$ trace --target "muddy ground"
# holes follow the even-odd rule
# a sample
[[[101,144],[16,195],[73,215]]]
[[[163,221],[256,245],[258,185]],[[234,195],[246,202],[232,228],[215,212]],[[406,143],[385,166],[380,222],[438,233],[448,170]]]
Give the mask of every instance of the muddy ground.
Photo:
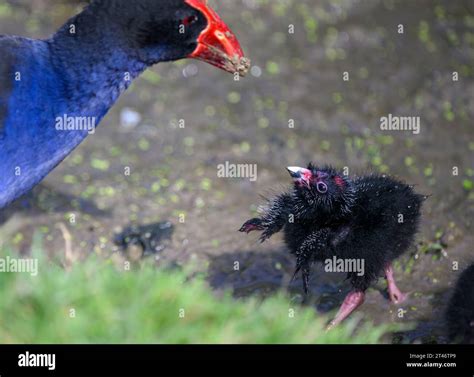
[[[352,175],[375,171],[391,174],[417,186],[419,192],[432,195],[424,206],[421,228],[416,245],[395,266],[401,289],[412,292],[408,301],[398,307],[390,303],[385,297],[383,278],[368,291],[367,300],[360,310],[365,321],[414,323],[416,328],[386,342],[444,342],[442,316],[452,285],[459,273],[452,269],[452,261],[458,261],[461,269],[474,260],[472,225],[474,210],[474,3],[470,1],[399,1],[221,0],[217,9],[236,34],[254,65],[251,75],[236,82],[232,76],[195,60],[158,65],[139,78],[106,117],[99,128],[34,191],[1,213],[0,244],[11,245],[27,254],[34,231],[43,233],[45,251],[62,259],[65,238],[54,224],[65,223],[71,235],[74,251],[83,255],[98,253],[107,256],[117,251],[112,241],[116,230],[129,225],[170,221],[175,227],[172,239],[156,260],[157,266],[194,264],[198,270],[208,270],[210,284],[216,289],[233,288],[236,296],[264,295],[287,288],[295,264],[278,235],[261,246],[256,235],[246,236],[236,231],[251,216],[261,201],[258,195],[284,189],[290,182],[284,167],[312,161],[350,168]],[[45,38],[79,8],[75,2],[48,0],[25,1],[0,1],[0,32]],[[317,265],[312,276],[310,304],[323,313],[336,308],[350,287],[341,274],[327,274]],[[258,164],[258,180],[217,178],[217,165],[225,162]],[[380,130],[380,117],[388,115],[420,116],[421,133]],[[301,280],[289,285],[291,300],[301,301]],[[240,271],[234,271],[234,261],[240,262]],[[349,72],[349,81],[343,81],[343,72]],[[458,81],[453,81],[453,72],[458,72]],[[131,175],[123,174],[129,166]],[[400,319],[399,307],[405,311]],[[288,32],[294,24],[294,35]]]

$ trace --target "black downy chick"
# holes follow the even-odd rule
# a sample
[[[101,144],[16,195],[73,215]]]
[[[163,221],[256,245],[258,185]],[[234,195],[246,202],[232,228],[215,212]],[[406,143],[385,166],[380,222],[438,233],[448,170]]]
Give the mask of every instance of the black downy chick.
[[[448,308],[446,312],[446,319],[448,326],[448,334],[450,342],[458,342],[466,344],[474,344],[474,263],[461,274],[461,275],[457,283],[453,294],[450,300]]]
[[[342,260],[351,259],[359,259],[364,261],[365,269],[364,273],[348,272],[347,276],[354,289],[347,295],[335,319],[331,322],[330,327],[339,323],[364,302],[366,288],[383,273],[387,279],[389,296],[392,302],[399,303],[407,297],[399,290],[395,282],[391,262],[405,252],[413,242],[417,230],[420,217],[420,210],[424,197],[414,192],[412,187],[384,175],[372,175],[356,178],[352,180],[330,167],[320,168],[309,163],[308,168],[292,167],[287,168],[294,181],[294,188],[289,192],[281,194],[269,200],[268,206],[261,210],[261,217],[248,220],[240,229],[241,232],[262,231],[260,238],[261,243],[283,229],[285,242],[290,250],[296,257],[296,270],[293,278],[301,270],[305,294],[307,293],[311,266],[314,261],[321,262],[335,257]]]

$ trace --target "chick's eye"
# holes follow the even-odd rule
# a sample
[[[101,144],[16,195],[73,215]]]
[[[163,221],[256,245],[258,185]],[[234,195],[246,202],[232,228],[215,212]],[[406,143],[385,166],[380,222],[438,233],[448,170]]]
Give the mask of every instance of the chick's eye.
[[[328,190],[328,186],[323,182],[318,182],[316,186],[318,192],[322,194],[326,193]]]
[[[189,16],[183,19],[181,22],[182,25],[188,26],[197,22],[198,18],[196,15],[191,15],[193,16]]]

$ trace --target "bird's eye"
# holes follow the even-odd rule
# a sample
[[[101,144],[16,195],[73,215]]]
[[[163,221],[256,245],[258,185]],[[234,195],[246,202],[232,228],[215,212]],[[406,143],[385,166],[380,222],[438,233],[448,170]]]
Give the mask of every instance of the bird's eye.
[[[322,194],[326,193],[328,191],[328,187],[327,187],[326,183],[322,182],[318,182],[316,186],[318,192]]]
[[[181,22],[182,25],[188,26],[197,22],[198,18],[196,15],[191,15],[193,16],[189,16],[183,19]]]

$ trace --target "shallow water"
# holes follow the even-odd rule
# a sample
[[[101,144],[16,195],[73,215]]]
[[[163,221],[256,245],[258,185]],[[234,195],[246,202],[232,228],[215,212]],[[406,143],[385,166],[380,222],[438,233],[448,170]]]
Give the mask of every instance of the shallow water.
[[[442,316],[452,286],[459,273],[452,270],[452,261],[459,261],[461,269],[473,260],[474,154],[474,10],[473,1],[361,1],[257,0],[235,1],[219,1],[220,15],[232,27],[254,65],[251,75],[235,83],[232,76],[195,60],[156,66],[138,79],[104,120],[98,130],[30,194],[1,213],[0,241],[27,252],[34,230],[44,233],[46,250],[51,254],[63,252],[64,240],[54,224],[67,221],[72,212],[77,222],[68,225],[76,252],[109,254],[118,248],[113,244],[114,233],[131,224],[146,224],[169,220],[176,226],[172,242],[162,251],[158,266],[172,263],[185,264],[192,258],[200,270],[209,270],[209,282],[215,289],[233,288],[236,296],[265,295],[288,287],[294,263],[278,235],[261,246],[255,235],[246,236],[236,231],[261,202],[259,195],[285,189],[289,182],[285,167],[311,161],[349,167],[353,174],[375,171],[387,172],[416,185],[419,192],[432,195],[425,204],[418,244],[399,261],[396,270],[401,289],[411,292],[409,300],[399,307],[406,311],[400,319],[398,308],[385,299],[383,278],[368,291],[366,302],[359,310],[365,319],[380,323],[392,322],[415,323],[415,329],[393,339],[398,342],[444,342]],[[0,32],[44,38],[78,9],[73,1],[0,1]],[[314,267],[309,304],[323,313],[337,308],[349,287],[342,274],[326,274],[320,266]],[[257,163],[258,180],[217,178],[217,164],[226,163]],[[380,130],[380,118],[389,114],[420,117],[420,133]],[[301,280],[289,284],[290,299],[301,302]],[[124,175],[124,167],[131,167],[131,176]],[[295,25],[295,34],[288,34],[289,25]],[[399,24],[404,25],[404,34],[397,33]],[[349,81],[343,81],[343,72],[349,72]],[[453,72],[459,72],[459,81],[453,81]],[[185,120],[185,128],[179,127],[179,120]],[[236,260],[241,270],[233,270]]]

